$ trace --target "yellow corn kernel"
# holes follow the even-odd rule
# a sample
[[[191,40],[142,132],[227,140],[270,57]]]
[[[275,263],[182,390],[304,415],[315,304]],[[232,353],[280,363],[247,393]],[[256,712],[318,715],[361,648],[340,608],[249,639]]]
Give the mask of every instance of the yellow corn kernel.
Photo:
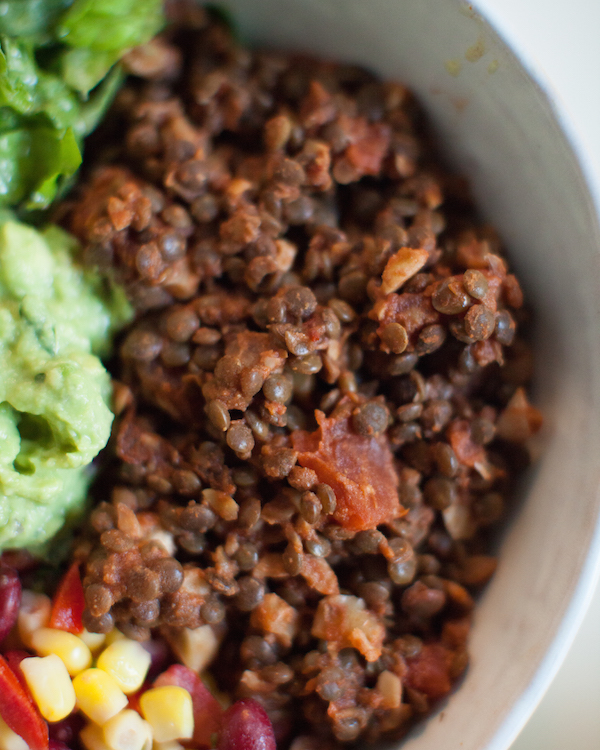
[[[174,740],[172,741],[162,743],[156,742],[153,743],[153,750],[184,750],[183,745],[178,742]]]
[[[154,740],[152,728],[150,724],[146,721],[142,719],[143,742],[141,750],[153,750]]]
[[[115,641],[124,639],[125,635],[120,631],[116,628],[114,628],[106,634],[105,639],[106,646],[108,646],[115,642]]]
[[[50,598],[46,595],[33,592],[25,589],[22,593],[22,597],[17,620],[17,631],[22,642],[27,648],[31,648],[31,635],[40,628],[45,627],[50,620],[52,604]]]
[[[47,721],[56,722],[66,717],[75,708],[75,692],[66,667],[62,660],[55,653],[44,657],[32,657],[24,659],[20,665],[26,681],[34,699],[42,715]]]
[[[49,628],[40,628],[31,635],[31,646],[36,653],[41,656],[56,655],[63,661],[70,675],[74,676],[91,665],[92,657],[90,649],[80,638],[73,634],[64,630]]]
[[[144,750],[147,744],[152,745],[152,734],[150,726],[137,712],[126,708],[103,725],[104,738],[106,745],[112,750]]]
[[[144,726],[146,733],[146,737],[144,745],[142,750],[153,750],[154,740],[152,728],[150,724],[146,721],[144,721]]]
[[[79,732],[79,737],[86,750],[111,750],[106,743],[102,727],[99,726],[93,723],[89,723]]]
[[[151,661],[150,655],[139,642],[124,638],[115,641],[100,654],[97,661],[97,666],[112,676],[116,681],[123,692],[130,695],[141,687],[148,671]]]
[[[82,672],[75,677],[73,683],[78,708],[90,719],[101,726],[127,706],[128,700],[113,677],[99,668],[91,668]]]
[[[91,652],[94,653],[98,651],[104,644],[106,639],[106,635],[102,633],[93,633],[88,631],[84,629],[84,630],[79,636],[83,642],[87,645]]]
[[[0,750],[28,750],[28,746],[24,739],[13,731],[4,721],[0,715]]]
[[[163,686],[161,687],[153,688],[143,693],[140,698],[140,706],[142,714],[152,727],[155,742],[166,742],[178,739],[189,739],[193,736],[194,726],[192,700],[188,691],[178,686]]]
[[[145,734],[145,739],[144,744],[142,750],[152,750],[154,743],[153,733],[151,725],[145,720],[143,722]]]

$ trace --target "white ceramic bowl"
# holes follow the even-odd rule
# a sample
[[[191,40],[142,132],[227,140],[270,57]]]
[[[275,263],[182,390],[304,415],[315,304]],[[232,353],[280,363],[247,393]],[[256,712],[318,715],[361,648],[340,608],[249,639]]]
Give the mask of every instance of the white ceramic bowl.
[[[430,720],[413,731],[403,745],[404,750],[507,750],[547,688],[567,650],[594,588],[600,555],[600,491],[600,229],[589,190],[553,107],[530,75],[483,18],[459,0],[225,0],[244,36],[252,44],[306,51],[367,66],[384,77],[402,80],[412,87],[426,107],[446,152],[457,169],[470,178],[478,204],[486,217],[500,230],[536,315],[534,398],[546,417],[540,456],[523,489],[524,501],[503,538],[498,571],[477,607],[471,644],[472,662],[462,685]]]

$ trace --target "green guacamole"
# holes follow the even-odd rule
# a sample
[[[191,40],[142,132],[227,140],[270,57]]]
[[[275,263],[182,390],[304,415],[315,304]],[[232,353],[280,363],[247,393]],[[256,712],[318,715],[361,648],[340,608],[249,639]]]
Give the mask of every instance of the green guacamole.
[[[11,220],[0,223],[0,548],[28,548],[42,552],[44,543],[82,509],[90,476],[89,464],[108,441],[113,416],[109,408],[110,378],[97,355],[107,352],[113,330],[128,320],[130,310],[122,291],[105,284],[74,264],[72,255],[78,244],[71,236],[53,225],[42,232]]]

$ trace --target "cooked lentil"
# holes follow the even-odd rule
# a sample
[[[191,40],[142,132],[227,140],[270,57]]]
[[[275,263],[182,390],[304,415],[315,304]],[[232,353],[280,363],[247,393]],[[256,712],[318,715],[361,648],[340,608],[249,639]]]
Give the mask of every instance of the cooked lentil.
[[[252,696],[268,710],[280,742],[297,750],[326,750],[341,741],[395,739],[447,692],[466,667],[473,591],[491,577],[496,561],[484,553],[487,527],[500,518],[516,474],[506,441],[524,442],[541,423],[520,387],[530,374],[530,354],[517,329],[524,298],[493,229],[479,222],[460,181],[444,171],[424,129],[422,115],[410,91],[355,67],[238,47],[224,27],[182,4],[171,4],[178,22],[162,36],[160,59],[145,72],[132,55],[130,76],[96,142],[83,180],[61,216],[83,244],[82,259],[122,283],[138,313],[113,363],[120,406],[111,450],[113,458],[96,485],[100,501],[74,553],[86,563],[86,628],[106,633],[114,624],[132,638],[161,637],[172,643],[180,628],[212,627],[219,649],[212,672],[221,688],[240,698]]]

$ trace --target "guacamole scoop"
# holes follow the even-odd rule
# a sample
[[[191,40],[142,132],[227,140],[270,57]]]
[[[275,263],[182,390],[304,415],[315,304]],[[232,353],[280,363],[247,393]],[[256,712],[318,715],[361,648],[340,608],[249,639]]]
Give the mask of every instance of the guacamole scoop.
[[[29,226],[10,220],[0,223],[0,549],[25,547],[43,553],[43,546],[60,528],[66,519],[75,517],[82,508],[91,476],[89,464],[108,441],[113,417],[108,405],[111,390],[110,379],[98,356],[107,352],[113,331],[127,320],[130,311],[122,292],[81,269],[72,261],[77,241],[58,227],[50,226],[41,233]]]

